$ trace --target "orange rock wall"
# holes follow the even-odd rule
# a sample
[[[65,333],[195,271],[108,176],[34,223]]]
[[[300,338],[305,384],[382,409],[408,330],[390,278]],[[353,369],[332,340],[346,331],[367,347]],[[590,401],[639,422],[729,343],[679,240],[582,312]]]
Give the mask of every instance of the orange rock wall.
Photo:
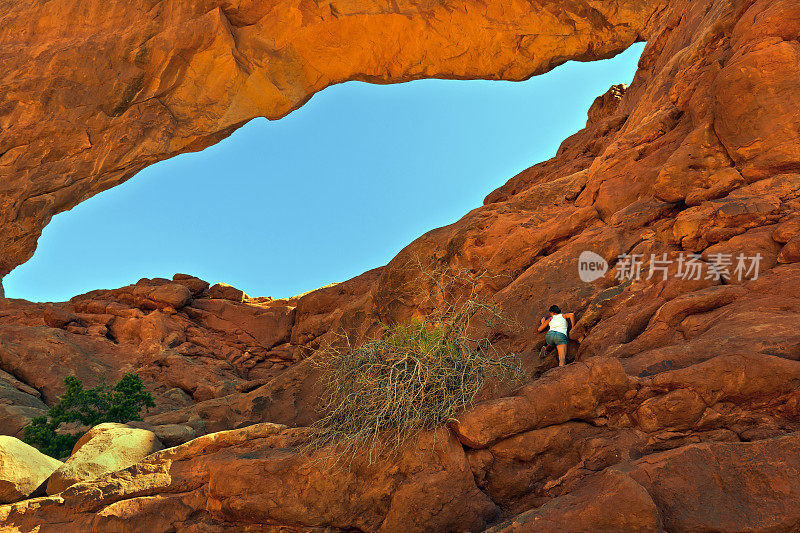
[[[327,86],[351,80],[391,83],[423,78],[478,78],[519,80],[545,72],[569,59],[590,60],[610,57],[651,34],[661,2],[652,0],[539,2],[413,1],[210,0],[112,0],[94,3],[76,0],[55,0],[43,3],[3,2],[0,14],[0,55],[4,69],[0,78],[0,277],[32,256],[39,233],[52,216],[93,195],[125,181],[146,166],[184,152],[199,150],[221,140],[253,117],[281,118]]]

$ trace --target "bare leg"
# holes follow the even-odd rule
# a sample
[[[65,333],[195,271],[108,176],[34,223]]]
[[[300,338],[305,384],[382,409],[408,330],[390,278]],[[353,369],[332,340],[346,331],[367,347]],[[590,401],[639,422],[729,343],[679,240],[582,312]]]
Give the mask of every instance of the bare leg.
[[[558,356],[559,362],[559,366],[565,366],[566,358],[567,346],[566,344],[562,344],[557,346]]]

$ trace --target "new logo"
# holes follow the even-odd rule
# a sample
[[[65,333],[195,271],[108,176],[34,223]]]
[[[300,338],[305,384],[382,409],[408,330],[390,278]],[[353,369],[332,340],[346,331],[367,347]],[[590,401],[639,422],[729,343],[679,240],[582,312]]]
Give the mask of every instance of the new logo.
[[[578,264],[578,269],[580,278],[583,282],[590,283],[601,278],[605,275],[609,268],[608,262],[601,256],[591,251],[583,251],[579,257]]]

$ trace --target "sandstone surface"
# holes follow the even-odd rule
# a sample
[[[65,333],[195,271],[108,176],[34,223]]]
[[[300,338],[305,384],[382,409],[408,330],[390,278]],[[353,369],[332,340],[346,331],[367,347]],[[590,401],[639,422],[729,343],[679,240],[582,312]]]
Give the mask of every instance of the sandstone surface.
[[[102,423],[92,428],[77,441],[69,457],[49,477],[46,489],[48,495],[57,494],[75,483],[92,480],[109,473],[119,471],[139,462],[150,454],[163,449],[163,445],[153,432],[116,423]]]
[[[260,424],[241,429],[207,435],[183,445],[159,452],[124,471],[105,476],[95,481],[75,485],[58,496],[29,500],[15,506],[0,507],[0,522],[13,529],[26,530],[39,523],[45,532],[56,519],[75,531],[106,531],[110,530],[149,531],[232,528],[241,529],[281,525],[312,532],[327,527],[337,530],[388,531],[481,530],[497,515],[497,507],[476,487],[463,448],[453,436],[444,431],[421,436],[416,448],[397,457],[370,461],[366,454],[346,466],[330,463],[326,450],[309,451],[302,446],[307,440],[303,430],[271,424]]]
[[[25,499],[35,491],[63,463],[43,454],[33,447],[13,437],[0,435],[0,503],[10,503]]]

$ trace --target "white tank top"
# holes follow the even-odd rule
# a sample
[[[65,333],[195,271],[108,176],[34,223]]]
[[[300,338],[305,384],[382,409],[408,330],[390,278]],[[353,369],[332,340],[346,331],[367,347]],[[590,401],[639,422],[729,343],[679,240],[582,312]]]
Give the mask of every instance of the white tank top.
[[[563,314],[558,314],[553,316],[549,324],[549,330],[559,332],[565,335],[567,334],[567,321]]]

